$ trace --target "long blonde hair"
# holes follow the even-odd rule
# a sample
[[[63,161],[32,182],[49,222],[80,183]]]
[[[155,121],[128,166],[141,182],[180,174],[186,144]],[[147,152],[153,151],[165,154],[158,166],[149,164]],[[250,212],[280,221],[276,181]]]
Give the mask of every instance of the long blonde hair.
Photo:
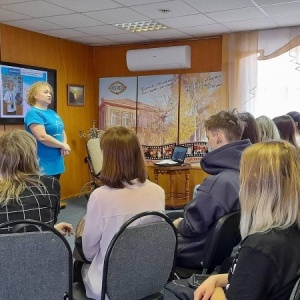
[[[24,130],[14,130],[3,132],[0,136],[0,205],[5,206],[15,199],[19,203],[19,197],[29,183],[36,186],[40,189],[45,187],[43,185],[40,181],[38,176],[30,176],[33,175],[38,175],[40,171],[37,158],[36,141],[34,137]]]
[[[292,145],[288,142],[282,140],[280,141],[272,141],[255,144],[249,147],[244,151],[241,159],[240,172],[240,189],[241,219],[240,226],[242,238],[254,233],[261,232],[266,232],[273,228],[284,229],[296,224],[300,229],[300,161],[298,153]]]
[[[260,132],[260,140],[261,142],[273,140],[279,140],[281,139],[280,134],[276,125],[273,120],[268,117],[264,115],[261,116],[255,119],[258,125]]]

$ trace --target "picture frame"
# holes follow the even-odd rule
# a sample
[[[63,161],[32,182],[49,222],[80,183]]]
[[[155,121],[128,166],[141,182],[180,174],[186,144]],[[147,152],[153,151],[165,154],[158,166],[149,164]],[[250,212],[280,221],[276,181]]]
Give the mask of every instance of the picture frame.
[[[67,105],[72,106],[84,106],[85,102],[85,86],[83,85],[72,84],[68,84],[67,87],[67,92],[68,100]]]

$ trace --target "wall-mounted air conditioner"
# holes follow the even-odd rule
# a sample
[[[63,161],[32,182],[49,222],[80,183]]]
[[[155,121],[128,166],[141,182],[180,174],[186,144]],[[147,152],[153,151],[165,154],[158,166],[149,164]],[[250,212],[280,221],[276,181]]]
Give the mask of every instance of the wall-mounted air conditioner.
[[[127,66],[130,71],[142,71],[153,70],[176,69],[180,69],[191,68],[191,46],[183,45],[185,46],[178,46],[166,47],[143,49],[131,50],[127,51],[126,58]]]

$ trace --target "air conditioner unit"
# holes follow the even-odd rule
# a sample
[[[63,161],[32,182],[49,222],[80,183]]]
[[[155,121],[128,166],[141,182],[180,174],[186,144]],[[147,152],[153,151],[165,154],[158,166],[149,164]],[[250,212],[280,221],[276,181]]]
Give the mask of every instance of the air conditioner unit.
[[[126,58],[127,66],[130,71],[142,71],[153,70],[176,69],[180,69],[191,68],[191,46],[183,45],[185,46],[178,46],[166,47],[143,49],[131,50],[127,51]]]

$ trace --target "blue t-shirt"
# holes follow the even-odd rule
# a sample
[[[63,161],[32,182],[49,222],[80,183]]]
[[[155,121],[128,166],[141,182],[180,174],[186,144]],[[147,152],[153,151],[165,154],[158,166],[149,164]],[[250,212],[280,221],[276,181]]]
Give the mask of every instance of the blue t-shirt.
[[[29,125],[36,124],[44,126],[47,134],[53,137],[61,142],[63,142],[64,125],[62,120],[59,116],[55,111],[50,109],[44,110],[34,107],[32,107],[27,113],[24,118],[25,128],[28,132],[32,134]],[[37,140],[37,153],[39,160],[39,165],[43,174],[48,175],[55,175],[63,173],[65,171],[64,160],[61,154],[61,149],[47,146]]]

